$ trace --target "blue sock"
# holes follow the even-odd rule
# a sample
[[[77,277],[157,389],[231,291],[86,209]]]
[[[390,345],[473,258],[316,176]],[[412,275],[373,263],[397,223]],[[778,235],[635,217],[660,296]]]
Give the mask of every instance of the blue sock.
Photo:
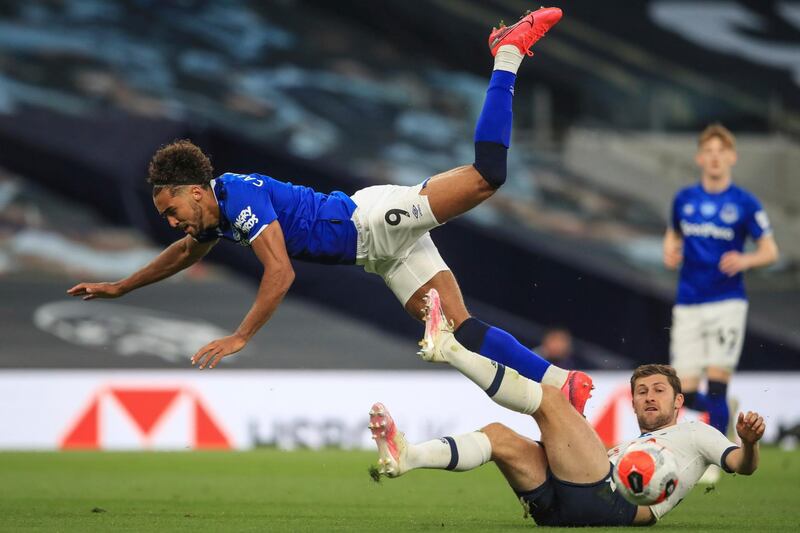
[[[708,381],[708,408],[710,425],[720,431],[721,433],[726,434],[730,415],[726,397],[727,393],[727,384],[723,382]]]
[[[512,123],[512,102],[516,75],[510,72],[495,69],[490,80],[482,110],[476,125],[474,142],[488,142],[501,144],[508,149],[510,142]]]
[[[477,122],[474,136],[475,146],[475,161],[474,166],[485,180],[494,188],[498,188],[506,181],[507,169],[507,150],[510,145],[510,141],[513,115],[512,110],[512,105],[514,86],[516,75],[510,72],[496,69],[492,74],[482,110]]]
[[[480,354],[498,363],[508,367],[514,369],[522,375],[537,382],[541,381],[547,369],[551,364],[518,342],[513,336],[501,329],[489,325],[471,316],[460,325],[453,335],[459,343],[469,350]]]

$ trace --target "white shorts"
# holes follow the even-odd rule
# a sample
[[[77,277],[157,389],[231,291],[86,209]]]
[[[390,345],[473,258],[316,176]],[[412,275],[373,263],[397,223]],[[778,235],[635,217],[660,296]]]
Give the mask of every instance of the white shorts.
[[[352,219],[358,231],[357,254],[356,263],[363,266],[366,271],[380,275],[401,303],[405,305],[414,293],[437,273],[449,269],[441,257],[428,232],[439,224],[431,211],[427,196],[420,195],[422,184],[412,187],[392,185],[373,186],[358,191],[351,197],[357,206]]]
[[[733,372],[738,364],[741,354],[745,332],[748,301],[740,299],[732,299],[711,303],[687,305],[675,305],[673,309],[670,347],[671,363],[680,377],[700,377],[709,366],[720,368]]]

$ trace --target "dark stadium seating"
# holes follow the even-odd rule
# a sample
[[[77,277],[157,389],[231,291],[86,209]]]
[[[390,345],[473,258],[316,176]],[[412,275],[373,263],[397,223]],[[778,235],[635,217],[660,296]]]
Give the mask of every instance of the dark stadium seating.
[[[0,119],[0,163],[60,193],[95,206],[112,224],[134,225],[165,244],[175,236],[155,214],[144,178],[147,160],[157,146],[178,137],[190,137],[211,153],[217,170],[266,173],[322,189],[352,191],[369,184],[418,178],[463,162],[471,156],[471,127],[490,63],[483,37],[487,24],[518,10],[518,2],[491,1],[460,9],[462,2],[327,2],[311,0],[298,15],[296,3],[234,2],[224,8],[212,2],[179,3],[156,10],[153,2],[124,2],[96,12],[69,9],[70,4],[6,4],[2,18],[13,29],[0,44],[0,57],[15,56],[5,75],[11,80]],[[578,338],[629,361],[666,361],[671,290],[664,290],[664,273],[624,261],[597,235],[570,236],[534,218],[550,208],[581,228],[613,220],[638,235],[655,238],[661,230],[661,213],[591,187],[561,167],[551,151],[530,144],[533,84],[545,85],[553,96],[555,137],[574,124],[610,125],[622,129],[697,129],[713,116],[727,120],[732,127],[759,131],[792,127],[768,114],[766,95],[779,95],[789,119],[800,107],[786,71],[753,63],[719,61],[716,54],[660,28],[643,8],[629,8],[622,19],[588,0],[570,3],[570,18],[521,75],[517,114],[522,135],[512,163],[519,187],[484,211],[436,230],[436,241],[461,282],[473,311],[491,321],[506,324],[523,341],[534,345],[544,324],[568,324]],[[418,331],[378,280],[352,268],[298,264],[294,293],[408,337]],[[741,369],[800,368],[800,345],[764,329],[750,328]],[[257,276],[260,267],[250,252],[226,245],[214,251],[212,259]],[[686,114],[653,114],[653,95],[663,90],[680,98]],[[580,194],[601,197],[608,212],[587,211]],[[578,198],[548,184],[548,174],[579,191]],[[745,77],[747,82],[719,93],[719,87]],[[697,63],[678,67],[678,59],[689,56]],[[766,36],[784,34],[776,22]],[[85,46],[102,35],[104,46]]]

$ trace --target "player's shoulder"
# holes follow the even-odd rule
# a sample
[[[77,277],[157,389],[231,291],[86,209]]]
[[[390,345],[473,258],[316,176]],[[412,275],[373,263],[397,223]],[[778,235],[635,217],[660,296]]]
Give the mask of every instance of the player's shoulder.
[[[696,196],[702,192],[702,189],[699,183],[695,183],[693,184],[687,185],[677,190],[675,194],[675,199],[680,200],[687,199]]]
[[[246,174],[227,172],[220,175],[216,180],[228,185],[246,185],[259,180],[264,181],[272,178],[259,174]]]
[[[711,427],[703,423],[696,420],[687,420],[689,421],[684,421],[676,423],[673,427],[678,430],[693,431],[698,428],[707,427]]]
[[[724,437],[724,435],[717,429],[712,426],[701,421],[694,420],[677,423],[676,426],[680,432],[690,433],[697,438]]]
[[[271,188],[275,180],[269,176],[254,173],[252,174],[244,174],[227,172],[217,177],[216,182],[222,184],[223,188],[231,194],[242,194],[246,195],[254,192],[257,190],[263,190]]]
[[[242,181],[250,175],[230,172],[225,172],[217,177],[216,180],[217,182],[230,183]]]
[[[736,184],[731,184],[731,192],[737,199],[739,204],[746,205],[759,206],[760,202],[756,195],[752,192],[745,188],[741,186]]]
[[[713,429],[713,427],[701,421],[697,420],[688,420],[686,421],[679,422],[672,427],[683,429],[682,430],[694,431],[698,430],[703,431],[707,428]]]

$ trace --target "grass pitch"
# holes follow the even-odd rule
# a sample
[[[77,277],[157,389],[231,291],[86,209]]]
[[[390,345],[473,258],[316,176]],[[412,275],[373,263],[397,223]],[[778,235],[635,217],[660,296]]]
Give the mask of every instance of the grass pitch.
[[[373,483],[367,471],[376,454],[362,452],[328,451],[283,452],[266,450],[240,453],[0,453],[0,531],[352,531],[521,531],[535,526],[530,519],[522,519],[522,509],[493,464],[468,473],[416,471],[398,479]],[[727,476],[710,492],[699,486],[655,528],[659,531],[722,531],[726,530],[787,531],[800,529],[800,451],[788,452],[764,448],[760,470],[753,477]]]

